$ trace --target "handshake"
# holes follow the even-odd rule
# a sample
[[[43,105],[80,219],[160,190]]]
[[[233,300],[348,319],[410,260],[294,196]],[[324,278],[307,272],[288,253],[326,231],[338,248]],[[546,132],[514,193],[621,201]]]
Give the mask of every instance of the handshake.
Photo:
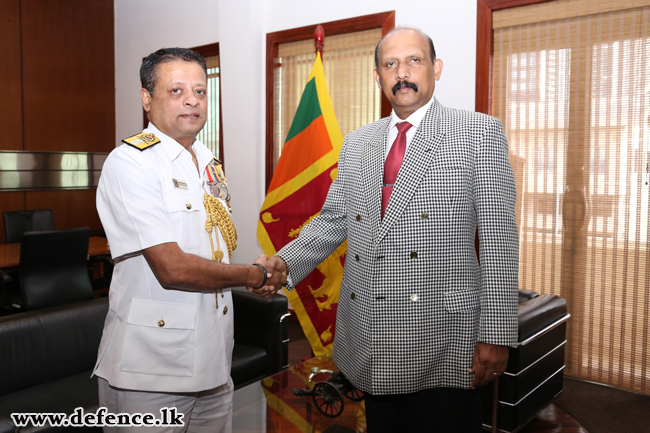
[[[287,267],[283,259],[279,257],[268,257],[265,255],[260,255],[253,265],[257,268],[264,269],[266,270],[266,274],[258,287],[252,287],[248,286],[247,288],[251,293],[255,293],[264,298],[268,298],[279,291],[286,283]]]

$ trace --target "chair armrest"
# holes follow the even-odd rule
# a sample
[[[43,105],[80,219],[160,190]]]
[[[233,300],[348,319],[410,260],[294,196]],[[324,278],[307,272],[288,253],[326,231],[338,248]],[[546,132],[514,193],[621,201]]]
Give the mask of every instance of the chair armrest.
[[[249,292],[244,288],[233,288],[232,293],[234,309],[234,328],[235,344],[242,344],[265,349],[268,355],[268,375],[275,373],[287,366],[288,352],[288,332],[286,323],[284,319],[288,311],[288,299],[282,295],[272,295],[269,299],[265,299],[255,294]]]
[[[12,278],[11,277],[8,273],[3,270],[0,270],[0,284],[4,285],[12,282]]]
[[[103,255],[98,256],[90,257],[88,259],[88,263],[99,263],[103,264],[103,276],[92,281],[93,289],[97,289],[106,288],[110,287],[114,266],[114,262],[109,256]]]
[[[112,269],[114,266],[114,261],[108,256],[104,255],[100,255],[98,256],[94,256],[89,258],[90,263],[91,262],[101,262]]]
[[[540,295],[536,292],[530,290],[520,289],[518,291],[518,303],[522,304],[521,303],[537,297]]]
[[[567,310],[566,300],[555,295],[544,294],[519,304],[518,311],[518,316],[519,330],[518,341],[521,343],[544,330],[562,318],[568,317]]]
[[[4,308],[8,298],[7,292],[12,282],[12,278],[8,273],[3,270],[0,270],[0,308]]]
[[[89,257],[88,262],[92,263],[97,262],[104,264],[104,275],[110,279],[112,275],[113,270],[114,266],[114,261],[108,256],[101,255],[99,256]]]
[[[3,416],[0,416],[0,433],[13,433],[18,431],[18,430],[12,420]]]

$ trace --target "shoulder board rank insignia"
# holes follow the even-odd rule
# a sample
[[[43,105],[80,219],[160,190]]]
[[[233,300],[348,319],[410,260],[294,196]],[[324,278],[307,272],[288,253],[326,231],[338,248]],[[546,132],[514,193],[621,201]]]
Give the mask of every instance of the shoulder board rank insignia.
[[[155,145],[160,143],[160,139],[153,134],[143,132],[124,139],[121,141],[142,151]]]

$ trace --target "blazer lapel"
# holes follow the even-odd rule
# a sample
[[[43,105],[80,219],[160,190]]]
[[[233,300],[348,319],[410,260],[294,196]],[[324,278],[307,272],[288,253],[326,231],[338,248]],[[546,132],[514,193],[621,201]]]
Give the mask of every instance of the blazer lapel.
[[[415,193],[431,162],[445,134],[441,127],[441,107],[435,99],[422,121],[418,130],[408,148],[401,167],[383,219],[381,223],[378,236],[375,238],[375,242],[380,242],[399,218]]]
[[[386,118],[384,124],[378,128],[376,133],[369,142],[365,144],[363,154],[362,171],[363,195],[366,199],[367,208],[373,239],[378,235],[381,218],[381,199],[383,174],[384,156],[388,134],[389,118]]]

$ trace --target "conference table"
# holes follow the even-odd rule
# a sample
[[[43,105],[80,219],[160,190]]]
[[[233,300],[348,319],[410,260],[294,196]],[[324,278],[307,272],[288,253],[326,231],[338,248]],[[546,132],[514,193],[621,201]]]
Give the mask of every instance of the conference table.
[[[13,243],[11,244],[0,244],[0,269],[7,269],[18,268],[20,263],[20,257],[21,243]],[[89,257],[93,257],[110,254],[110,251],[106,237],[96,236],[91,236],[89,239],[89,249],[88,253]]]

